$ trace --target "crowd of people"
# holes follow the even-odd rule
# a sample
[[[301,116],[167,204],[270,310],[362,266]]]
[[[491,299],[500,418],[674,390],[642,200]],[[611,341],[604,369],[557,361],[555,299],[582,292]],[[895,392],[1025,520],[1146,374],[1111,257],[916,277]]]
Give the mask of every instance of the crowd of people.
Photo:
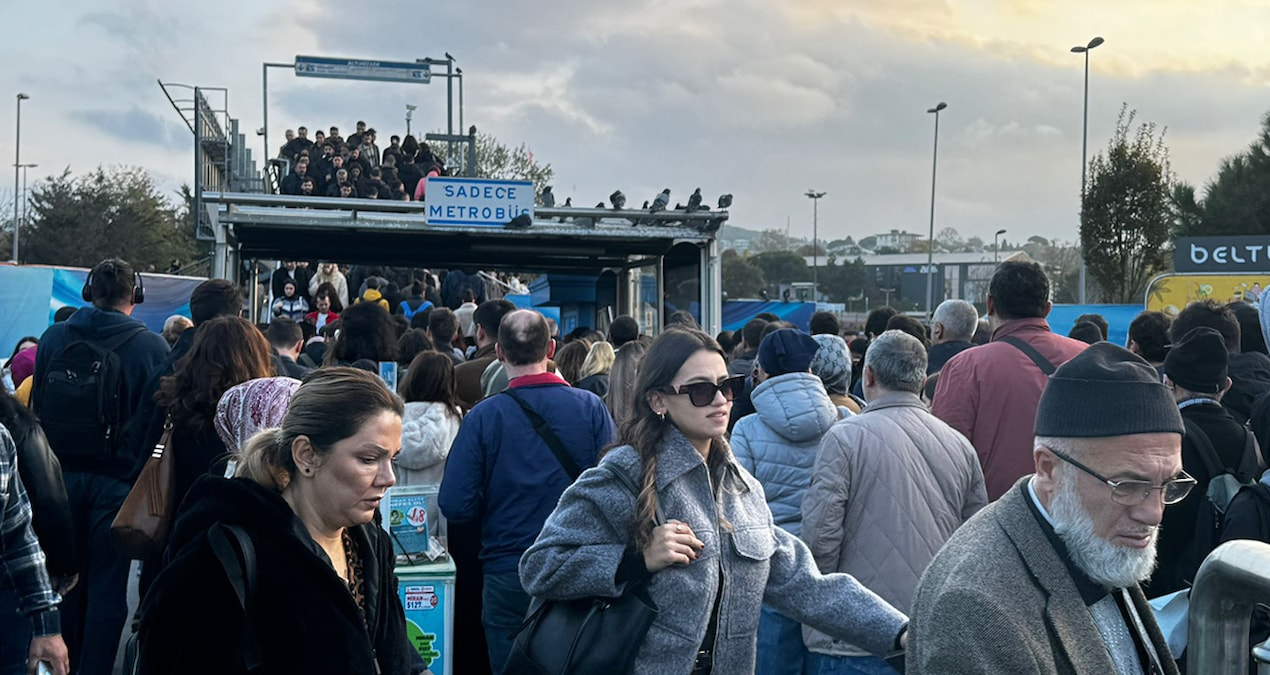
[[[1258,306],[1197,301],[1175,317],[1146,311],[1131,323],[1127,347],[1109,344],[1101,316],[1082,317],[1085,340],[1054,334],[1048,324],[1050,284],[1039,264],[1010,261],[997,266],[983,318],[968,301],[948,300],[935,309],[930,326],[886,307],[872,311],[861,331],[845,330],[835,315],[819,311],[806,330],[767,314],[712,337],[681,315],[654,340],[629,315],[562,335],[551,319],[491,296],[478,274],[286,262],[272,275],[273,321],[259,327],[241,318],[243,291],[231,282],[209,279],[191,293],[191,325],[153,334],[129,315],[144,298],[126,261],[110,259],[95,265],[83,292],[92,305],[69,312],[42,335],[22,338],[4,368],[13,393],[0,400],[0,486],[7,617],[0,640],[0,666],[24,673],[45,660],[55,673],[110,673],[127,618],[127,560],[110,545],[110,525],[156,443],[173,446],[176,514],[165,547],[143,559],[137,632],[139,672],[424,673],[424,661],[407,638],[389,537],[376,521],[379,502],[393,485],[437,485],[456,577],[452,673],[528,673],[517,630],[541,603],[642,592],[659,610],[633,653],[635,673],[1178,673],[1185,655],[1170,648],[1147,600],[1188,589],[1204,557],[1224,539],[1270,539],[1270,479],[1261,449],[1270,439],[1270,353]],[[92,393],[68,385],[79,352],[113,354],[101,377],[118,387],[117,400],[92,419],[69,402]],[[223,569],[235,550],[256,562],[245,596]],[[1216,504],[1207,487],[1221,479],[1243,488]],[[396,363],[396,382],[384,380],[384,363]],[[1270,636],[1264,616],[1250,637]]]
[[[287,173],[279,179],[279,192],[285,195],[380,199],[403,201],[424,201],[427,177],[447,175],[444,159],[433,154],[427,143],[422,143],[412,135],[390,137],[388,146],[380,150],[376,129],[367,127],[365,121],[357,121],[355,132],[344,138],[336,126],[329,127],[329,133],[319,130],[310,138],[306,127],[286,131],[286,143],[279,149],[278,158],[286,161]]]

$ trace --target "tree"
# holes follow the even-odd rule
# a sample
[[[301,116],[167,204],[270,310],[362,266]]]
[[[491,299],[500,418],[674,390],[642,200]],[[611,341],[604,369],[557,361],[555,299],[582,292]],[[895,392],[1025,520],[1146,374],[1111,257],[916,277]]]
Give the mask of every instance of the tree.
[[[965,241],[964,250],[966,252],[982,252],[985,248],[985,243],[979,236],[972,236]]]
[[[75,179],[68,169],[59,176],[47,179],[31,189],[30,223],[23,235],[23,260],[33,263],[90,267],[105,257],[119,257],[129,261],[138,271],[166,270],[172,260],[188,260],[198,255],[199,243],[195,241],[193,229],[182,210],[160,193],[148,173],[139,167],[101,168]]]
[[[550,164],[538,163],[524,143],[513,149],[500,142],[493,135],[477,132],[476,137],[476,177],[499,180],[525,180],[534,182],[536,196],[541,193],[543,188],[549,184],[555,174]]]
[[[776,229],[766,229],[761,232],[757,241],[751,246],[751,250],[757,253],[773,252],[778,251],[792,251],[799,245],[799,241],[787,235],[783,231]]]
[[[1082,210],[1081,240],[1089,272],[1101,284],[1103,301],[1118,303],[1139,302],[1151,276],[1168,267],[1170,231],[1174,218],[1172,199],[1173,181],[1163,130],[1158,133],[1155,123],[1143,124],[1130,136],[1136,113],[1124,106],[1105,154],[1100,153],[1090,161],[1087,189]]]
[[[752,262],[762,270],[765,279],[768,283],[781,284],[811,280],[810,269],[803,257],[791,251],[769,251],[751,257]]]
[[[861,299],[866,286],[867,278],[865,265],[862,259],[858,257],[851,261],[839,264],[836,259],[830,257],[829,264],[818,269],[818,282],[821,292],[825,294],[831,302],[837,302],[846,303],[853,298]]]
[[[940,230],[935,236],[936,250],[942,249],[951,252],[959,251],[964,248],[965,242],[961,237],[955,228],[947,227]]]
[[[1259,135],[1246,151],[1223,160],[1216,176],[1207,186],[1202,201],[1195,199],[1195,188],[1181,183],[1173,193],[1177,219],[1175,228],[1179,236],[1193,236],[1270,234],[1270,111],[1263,116]]]
[[[724,255],[721,270],[723,291],[726,297],[733,299],[744,298],[758,298],[761,290],[767,287],[763,270],[749,258],[736,255]]]

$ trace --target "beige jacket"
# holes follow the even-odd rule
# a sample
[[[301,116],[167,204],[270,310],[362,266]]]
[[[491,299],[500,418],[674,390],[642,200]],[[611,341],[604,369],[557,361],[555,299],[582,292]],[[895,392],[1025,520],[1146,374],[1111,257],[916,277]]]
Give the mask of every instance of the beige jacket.
[[[802,535],[822,572],[847,572],[903,612],[911,607],[917,584],[928,563],[956,528],[987,504],[983,473],[972,445],[958,432],[931,414],[916,394],[895,391],[868,403],[861,415],[839,422],[826,435],[819,450],[811,484],[804,496]],[[864,650],[804,626],[804,642],[811,651],[841,656],[865,655]]]

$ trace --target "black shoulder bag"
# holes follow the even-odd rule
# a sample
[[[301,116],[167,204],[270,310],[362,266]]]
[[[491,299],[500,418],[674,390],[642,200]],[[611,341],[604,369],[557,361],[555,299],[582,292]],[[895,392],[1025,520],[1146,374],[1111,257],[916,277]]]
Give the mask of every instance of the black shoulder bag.
[[[505,671],[511,675],[612,675],[632,672],[637,653],[659,610],[647,593],[650,575],[627,584],[618,598],[593,597],[570,600],[547,600],[535,609],[513,635],[514,642]],[[530,408],[521,397],[507,389],[506,393],[522,407],[540,437],[546,443],[571,479],[576,480],[580,472],[559,438],[543,418]],[[619,469],[603,467],[638,499],[639,490],[629,476]],[[666,520],[658,507],[656,521],[659,525]]]

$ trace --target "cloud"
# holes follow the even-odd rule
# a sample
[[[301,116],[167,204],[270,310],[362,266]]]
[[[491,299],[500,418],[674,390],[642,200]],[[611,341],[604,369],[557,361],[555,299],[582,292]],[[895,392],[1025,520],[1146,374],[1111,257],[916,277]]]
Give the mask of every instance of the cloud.
[[[81,123],[106,134],[116,141],[149,144],[162,148],[175,150],[187,147],[192,143],[193,136],[189,129],[167,117],[162,117],[135,106],[124,110],[91,109],[73,111],[70,116]]]

